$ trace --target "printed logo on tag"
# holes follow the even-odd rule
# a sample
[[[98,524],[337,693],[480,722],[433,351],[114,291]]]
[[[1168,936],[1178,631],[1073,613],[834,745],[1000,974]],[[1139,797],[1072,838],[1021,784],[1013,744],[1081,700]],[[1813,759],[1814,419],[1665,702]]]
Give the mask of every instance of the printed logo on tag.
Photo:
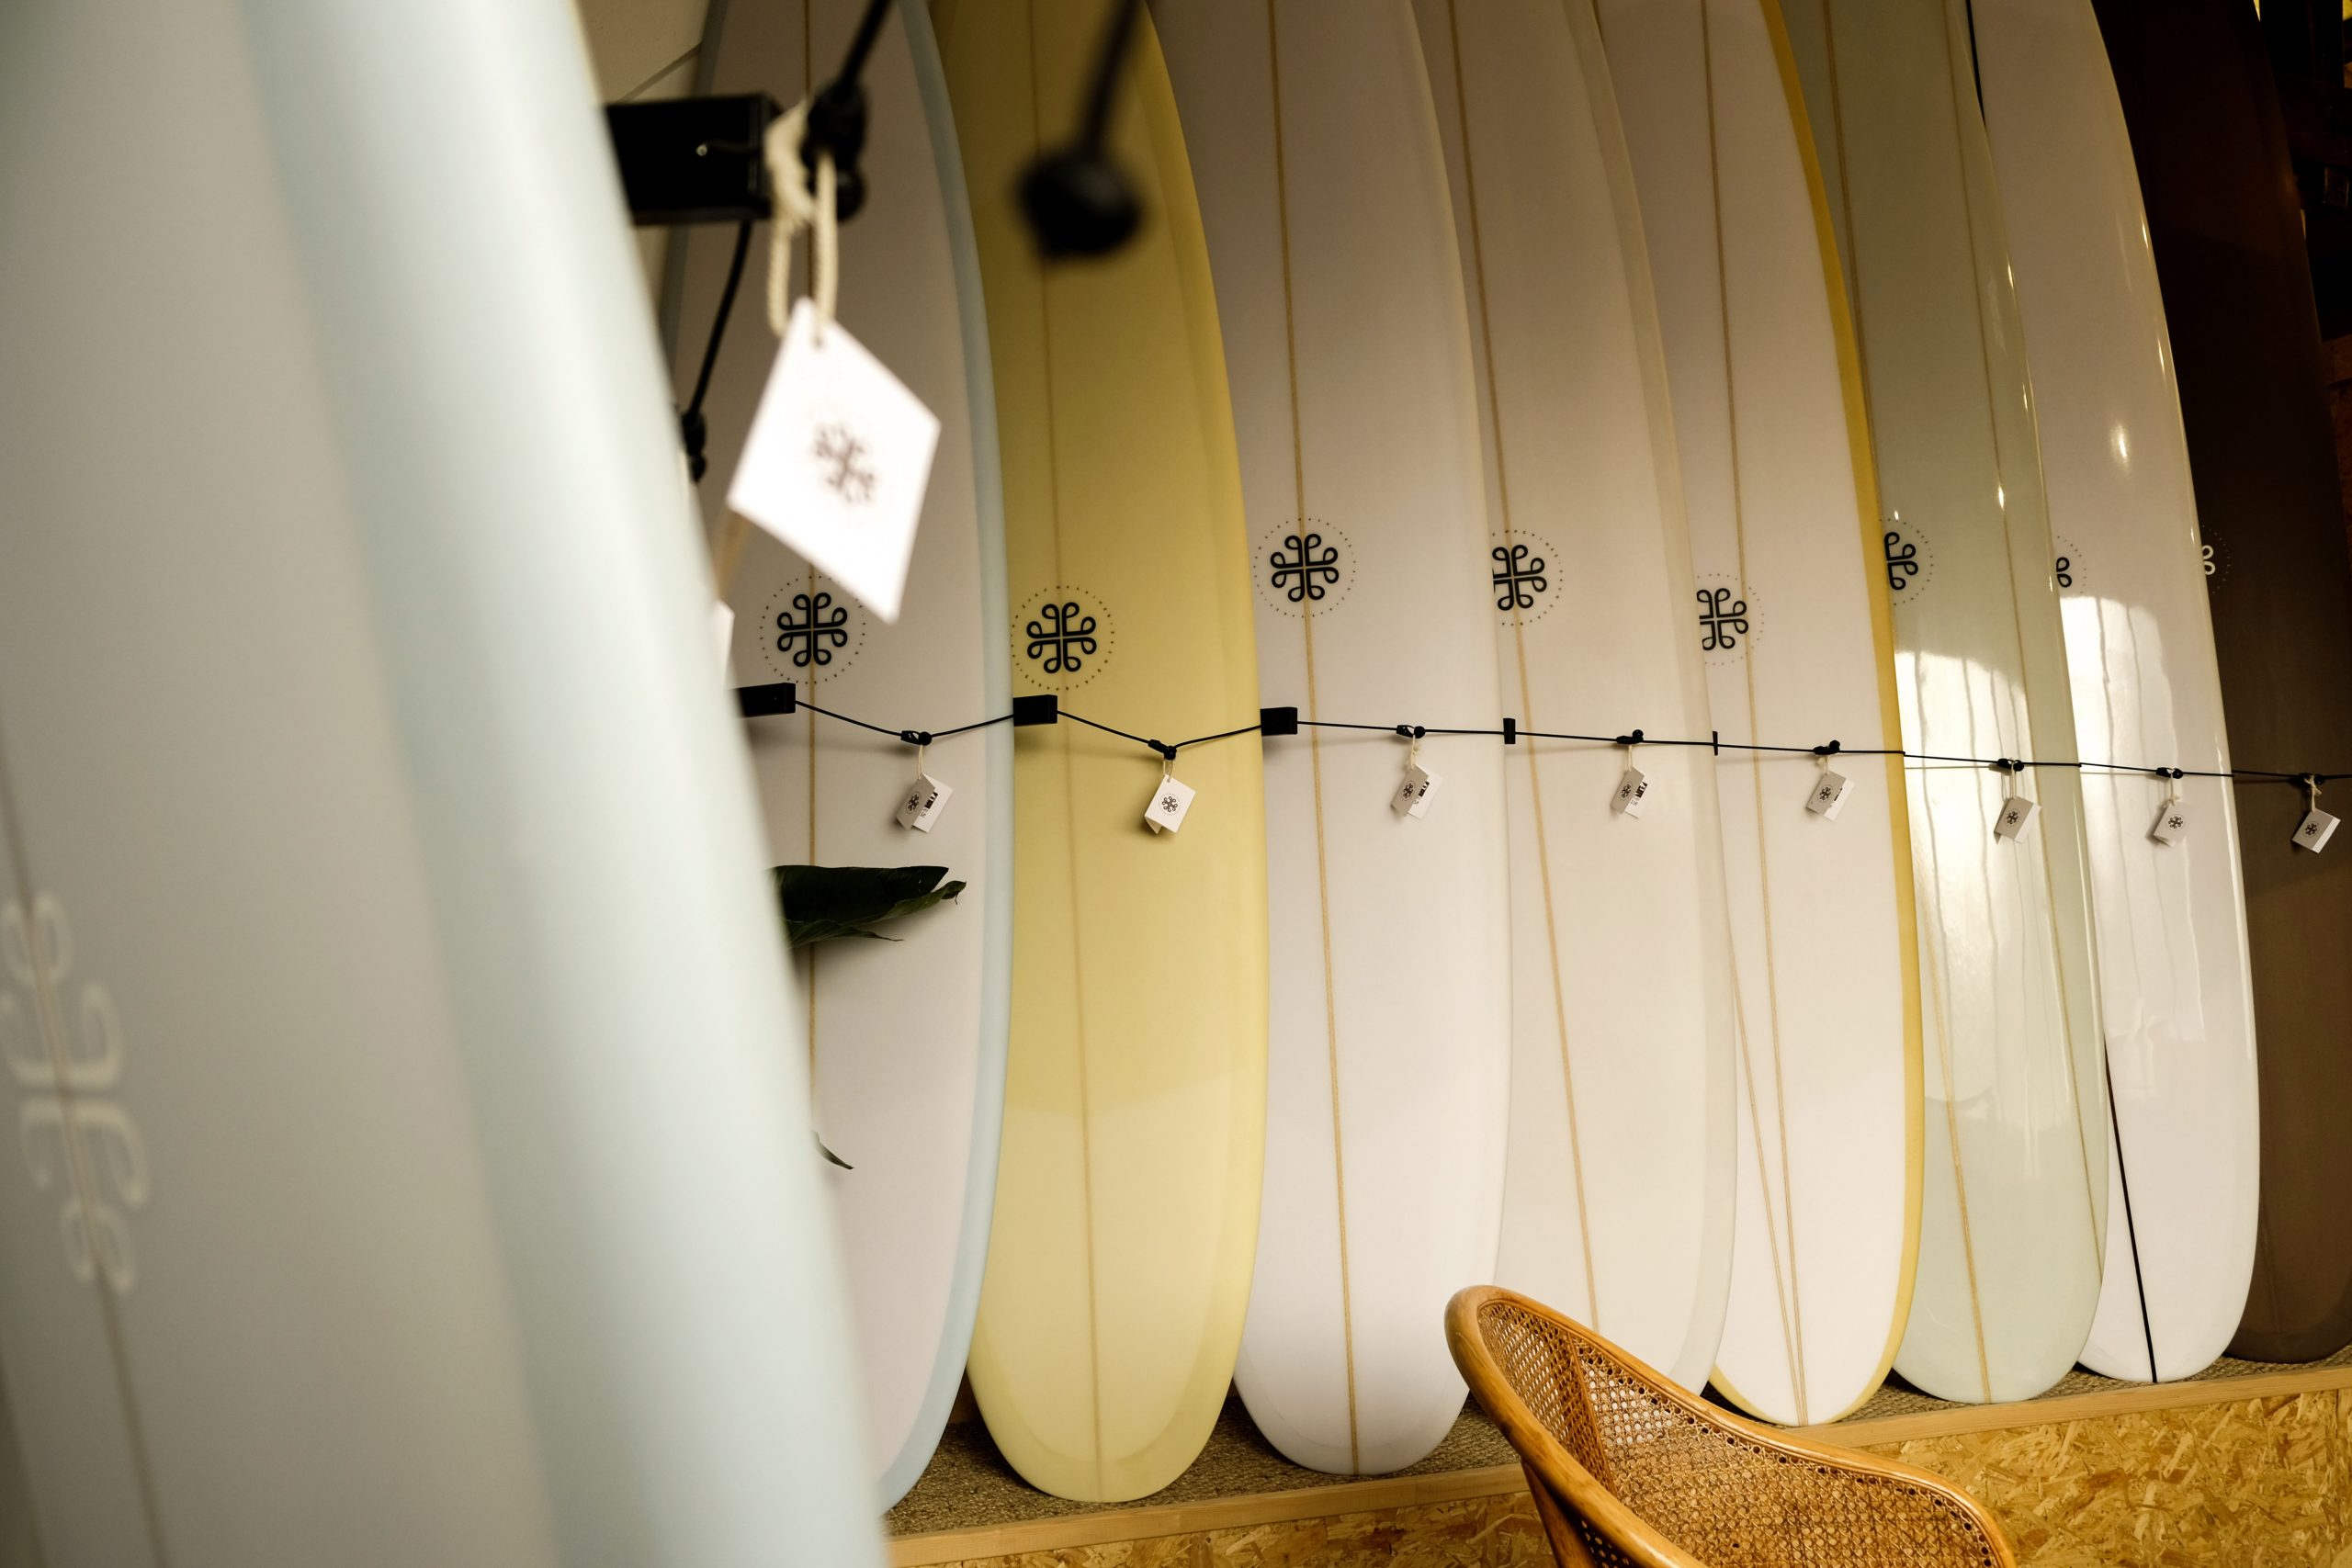
[[[1417,764],[1407,764],[1403,780],[1392,802],[1392,809],[1413,819],[1424,817],[1429,808],[1430,798],[1442,784],[1442,776],[1431,773]]]
[[[2166,846],[2175,844],[2186,838],[2188,829],[2188,818],[2184,806],[2177,800],[2167,801],[2159,813],[2149,831],[2149,838]]]
[[[903,795],[895,818],[901,826],[910,829],[928,832],[937,821],[955,790],[926,773],[919,774]]]
[[[1845,776],[1831,771],[1824,770],[1815,780],[1806,804],[1806,810],[1833,821],[1838,818],[1852,788],[1852,782]]]
[[[2038,804],[2030,798],[2013,795],[2007,798],[1996,825],[1996,836],[2015,840],[2025,830],[2038,812]]]
[[[1644,814],[1651,786],[1644,773],[1638,769],[1630,767],[1623,773],[1612,801],[1612,809],[1618,814],[1636,818]]]
[[[728,506],[770,532],[890,623],[898,618],[927,480],[940,430],[939,421],[837,321],[820,328],[814,306],[805,299],[795,307],[729,489]]]
[[[1173,832],[1180,829],[1196,793],[1170,774],[1160,779],[1144,815],[1145,824],[1155,832]]]
[[[2337,825],[2338,818],[2315,807],[2307,812],[2296,830],[2293,841],[2299,846],[2315,852],[2323,851]]]

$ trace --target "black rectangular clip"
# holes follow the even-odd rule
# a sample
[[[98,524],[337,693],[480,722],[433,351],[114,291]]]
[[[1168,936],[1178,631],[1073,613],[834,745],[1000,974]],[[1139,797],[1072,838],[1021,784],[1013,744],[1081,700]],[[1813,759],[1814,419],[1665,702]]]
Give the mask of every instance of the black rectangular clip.
[[[743,686],[735,689],[741,716],[750,718],[791,714],[797,709],[796,685],[791,682]]]
[[[1058,719],[1057,696],[1051,694],[1016,696],[1012,704],[1012,722],[1016,728],[1021,728],[1056,724]]]
[[[1260,730],[1263,736],[1295,736],[1299,729],[1298,709],[1295,706],[1262,707],[1261,711]]]

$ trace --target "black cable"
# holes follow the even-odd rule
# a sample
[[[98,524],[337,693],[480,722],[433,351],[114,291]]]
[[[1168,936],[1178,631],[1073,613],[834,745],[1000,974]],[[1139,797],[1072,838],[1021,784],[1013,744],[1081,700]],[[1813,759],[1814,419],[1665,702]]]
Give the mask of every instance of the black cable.
[[[739,228],[727,277],[690,400],[679,418],[692,480],[699,482],[708,469],[705,451],[708,429],[701,411],[715,370],[715,365],[745,267],[753,228],[752,220],[745,220]]]
[[[2092,769],[2177,780],[2188,777],[2321,784],[2348,775],[2255,769],[2197,770],[2089,761],[1993,758],[1914,752],[1899,748],[1848,748],[1836,740],[1810,746],[1728,741],[1715,735],[1706,739],[1654,738],[1638,729],[1621,735],[1476,728],[1429,727],[1299,718],[1300,728],[1330,728],[1417,739],[1427,736],[1486,737],[1578,741],[1602,746],[1695,748],[1830,758],[1896,757],[1910,761],[1997,769],[2013,774],[2030,768]],[[1170,761],[1185,749],[1263,731],[1262,722],[1170,743],[1128,731],[1062,708],[1058,716],[1142,747]],[[921,744],[1008,722],[1016,716],[1009,713],[933,732],[888,728],[805,701],[799,706],[874,733]]]

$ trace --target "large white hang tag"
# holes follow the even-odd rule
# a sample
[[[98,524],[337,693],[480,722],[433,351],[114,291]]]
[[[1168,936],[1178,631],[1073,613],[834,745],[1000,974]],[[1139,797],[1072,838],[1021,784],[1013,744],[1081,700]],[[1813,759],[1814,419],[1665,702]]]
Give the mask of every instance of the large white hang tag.
[[[938,419],[837,321],[826,322],[806,298],[795,306],[729,492],[729,507],[760,525],[857,597],[887,623],[897,621],[940,425]]]

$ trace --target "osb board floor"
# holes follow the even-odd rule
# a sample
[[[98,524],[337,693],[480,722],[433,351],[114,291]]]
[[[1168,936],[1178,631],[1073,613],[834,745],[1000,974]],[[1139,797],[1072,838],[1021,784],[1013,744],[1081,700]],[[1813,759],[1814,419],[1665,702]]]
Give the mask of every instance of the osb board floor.
[[[1984,1501],[2000,1519],[2024,1568],[2352,1568],[2352,1395],[2334,1390],[1927,1438],[1873,1448],[1951,1478]],[[943,1568],[1547,1568],[1550,1562],[1529,1499],[1521,1493],[957,1561]]]
[[[1171,1485],[1147,1498],[1125,1504],[1083,1504],[1049,1496],[1032,1488],[1001,1459],[978,1420],[952,1423],[925,1473],[885,1520],[891,1536],[930,1534],[1129,1509],[1142,1509],[1331,1486],[1338,1478],[1291,1463],[1262,1439],[1236,1398],[1229,1399],[1201,1457]],[[1467,1406],[1444,1443],[1403,1476],[1427,1476],[1516,1463],[1515,1457],[1499,1433],[1475,1406]],[[1892,1378],[1887,1385],[1846,1419],[1852,1423],[1964,1408],[1924,1394]],[[2201,1382],[2352,1365],[2352,1346],[2303,1370],[2225,1359],[2189,1380]],[[2048,1400],[2143,1386],[2076,1370],[2039,1398]],[[1835,1427],[1822,1433],[1835,1441]]]

